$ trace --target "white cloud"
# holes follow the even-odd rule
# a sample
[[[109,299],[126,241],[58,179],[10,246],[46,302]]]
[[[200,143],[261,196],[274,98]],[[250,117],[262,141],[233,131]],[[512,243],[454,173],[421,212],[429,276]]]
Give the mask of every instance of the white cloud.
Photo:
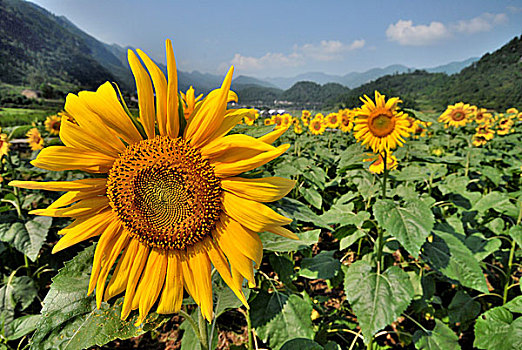
[[[301,46],[295,45],[291,54],[275,53],[268,53],[260,57],[244,56],[238,53],[235,54],[231,62],[238,70],[250,72],[264,70],[271,68],[292,67],[302,66],[311,61],[328,61],[341,60],[345,54],[351,51],[363,48],[366,40],[358,39],[349,44],[345,44],[340,41],[334,40],[323,40],[318,44],[314,44],[308,43]]]
[[[506,23],[508,19],[507,15],[503,13],[497,14],[486,13],[468,20],[461,20],[455,23],[445,24],[440,22],[434,21],[427,25],[414,25],[412,20],[400,20],[394,24],[390,24],[386,31],[386,35],[389,40],[397,42],[402,45],[415,46],[420,46],[429,45],[450,37],[456,34],[473,34],[483,32],[491,31],[495,26]]]
[[[431,22],[429,26],[423,25],[417,25],[415,26],[411,20],[399,20],[396,24],[392,24],[387,28],[386,33],[387,37],[392,41],[396,41],[403,45],[419,46],[423,45],[427,45],[440,40],[449,36],[450,34],[448,30],[444,24],[440,22]]]
[[[483,15],[473,18],[469,20],[462,20],[453,25],[453,30],[457,32],[469,34],[473,34],[481,32],[486,32],[492,30],[494,26],[506,23],[508,19],[507,15],[503,13],[497,14],[484,13]]]

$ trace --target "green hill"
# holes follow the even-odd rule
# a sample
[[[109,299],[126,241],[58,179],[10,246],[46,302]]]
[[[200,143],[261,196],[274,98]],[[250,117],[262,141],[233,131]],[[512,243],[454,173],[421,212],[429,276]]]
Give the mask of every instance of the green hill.
[[[84,40],[60,25],[60,19],[41,8],[28,2],[15,0],[0,0],[0,63],[0,81],[7,83],[19,85],[28,85],[38,89],[43,83],[62,84],[73,84],[81,87],[92,88],[109,79],[114,79],[113,75],[92,56],[91,50]]]
[[[400,96],[407,107],[444,109],[448,104],[453,104],[460,101],[498,110],[514,107],[522,108],[522,36],[513,39],[495,52],[486,54],[478,61],[463,69],[460,73],[449,76],[443,73],[431,73],[421,70],[407,73],[385,76],[354,89],[329,101],[330,105],[341,105],[351,107],[360,105],[359,97],[364,94],[372,95],[375,89],[387,95]]]

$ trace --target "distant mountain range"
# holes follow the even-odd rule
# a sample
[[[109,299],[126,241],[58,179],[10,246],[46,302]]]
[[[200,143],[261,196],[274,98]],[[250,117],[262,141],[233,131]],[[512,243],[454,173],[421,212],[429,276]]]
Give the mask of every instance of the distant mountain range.
[[[135,90],[134,80],[127,61],[127,51],[134,48],[105,44],[84,32],[63,16],[56,16],[36,5],[22,0],[0,0],[0,82],[31,87],[38,89],[50,85],[62,93],[82,89],[94,89],[107,80],[117,82],[123,89],[132,94]],[[411,97],[419,96],[432,100],[426,89],[433,91],[432,84],[440,89],[440,96],[445,95],[449,101],[454,97],[448,92],[458,87],[459,94],[470,98],[491,95],[492,91],[505,92],[511,97],[520,93],[520,77],[522,70],[520,66],[520,45],[516,42],[509,45],[514,52],[502,51],[504,56],[518,58],[514,66],[497,57],[496,53],[488,54],[479,60],[475,58],[420,70],[402,65],[393,65],[383,68],[376,68],[363,72],[352,72],[341,76],[314,72],[302,74],[290,78],[274,77],[261,79],[242,75],[233,79],[232,88],[239,94],[241,103],[258,104],[272,104],[276,101],[287,103],[303,103],[318,106],[325,103],[338,103],[347,104],[357,93],[373,88],[385,89],[392,92],[402,92]],[[194,71],[188,72],[178,71],[178,86],[183,92],[193,85],[197,93],[207,93],[221,84],[223,76]],[[487,92],[470,91],[470,82],[490,82],[484,88]],[[480,63],[485,60],[491,62],[491,57],[495,57],[494,62],[498,61],[500,65]],[[410,81],[409,89],[403,90],[405,81]],[[165,65],[159,62],[158,67],[165,71]],[[477,72],[473,67],[482,67]],[[462,80],[465,75],[469,81]]]

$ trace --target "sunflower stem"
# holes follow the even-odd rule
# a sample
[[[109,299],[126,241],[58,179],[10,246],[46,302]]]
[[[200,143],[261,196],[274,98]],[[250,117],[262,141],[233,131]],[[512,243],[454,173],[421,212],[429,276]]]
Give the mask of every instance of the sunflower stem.
[[[251,320],[250,316],[249,311],[247,308],[246,311],[240,308],[239,310],[245,317],[247,323],[248,343],[248,350],[252,350],[254,349],[253,344],[253,334]]]
[[[513,262],[514,253],[516,248],[516,243],[513,239],[508,260],[508,264],[506,268],[506,282],[504,286],[503,301],[503,306],[507,301],[508,294],[509,288],[509,284],[511,280],[511,273]]]
[[[378,269],[379,270],[380,270],[382,263],[381,261],[382,257],[382,252],[384,245],[384,241],[383,234],[384,230],[380,227],[378,229],[378,235],[376,244],[377,246],[377,251],[376,258]],[[387,166],[387,152],[385,149],[384,154],[383,161],[384,167],[382,183],[382,199],[386,199],[386,184],[388,171]]]
[[[384,150],[383,165],[384,167],[382,185],[382,198],[385,199],[386,199],[386,185],[388,172],[387,165],[387,152],[388,151]]]
[[[203,350],[207,350],[209,349],[209,345],[207,327],[206,322],[202,314],[201,309],[198,305],[198,322],[200,334],[201,338],[200,339],[201,345]]]

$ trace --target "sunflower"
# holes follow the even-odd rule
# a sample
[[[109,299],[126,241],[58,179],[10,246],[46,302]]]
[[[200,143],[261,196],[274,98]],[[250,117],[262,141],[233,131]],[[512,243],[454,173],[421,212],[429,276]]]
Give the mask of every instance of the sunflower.
[[[307,127],[309,123],[311,115],[311,112],[307,110],[303,110],[302,112],[301,119],[303,126]]]
[[[403,101],[396,97],[391,98],[386,101],[385,96],[375,90],[375,104],[369,97],[364,95],[365,99],[361,98],[364,105],[356,110],[356,114],[354,130],[354,135],[357,141],[362,141],[362,144],[371,147],[374,152],[378,153],[391,150],[397,147],[397,145],[402,146],[405,142],[403,138],[409,136],[408,129],[408,122],[405,115],[397,110],[397,104]]]
[[[450,105],[441,115],[438,119],[439,122],[444,122],[447,128],[449,126],[457,127],[464,126],[470,121],[470,117],[474,111],[469,104],[464,104],[463,102],[459,102],[454,105]]]
[[[506,135],[515,130],[511,128],[513,127],[514,121],[508,117],[503,117],[498,121],[497,130],[497,134],[500,135]]]
[[[348,132],[352,130],[353,126],[353,120],[354,114],[352,110],[346,108],[346,109],[339,110],[340,120],[340,122],[339,127],[342,132]]]
[[[258,114],[254,111],[250,112],[252,113],[247,113],[244,117],[244,123],[249,126],[252,126],[257,118],[256,115],[258,116]]]
[[[183,105],[184,115],[185,119],[189,119],[191,115],[194,110],[197,103],[202,99],[203,95],[203,94],[198,95],[198,97],[195,97],[195,91],[191,85],[190,87],[186,93],[180,92],[183,101]]]
[[[27,138],[28,137],[27,141],[29,145],[33,151],[40,150],[43,148],[44,140],[41,135],[38,129],[36,128],[31,128],[26,134]]]
[[[492,115],[488,110],[484,108],[479,108],[474,106],[473,110],[472,117],[475,122],[480,124],[487,123],[488,123],[492,116]]]
[[[9,143],[7,134],[3,133],[1,133],[1,127],[0,130],[0,158],[2,158],[2,156],[7,155],[9,151]]]
[[[368,162],[372,162],[369,167],[369,171],[376,174],[380,174],[384,172],[384,161],[383,152],[378,154],[367,154],[371,157],[363,160],[363,161]],[[390,151],[386,158],[386,170],[392,170],[396,169],[398,164],[397,159]]]
[[[476,129],[476,135],[484,137],[487,141],[492,140],[495,134],[494,130],[490,129],[489,124],[480,124]]]
[[[308,125],[310,132],[314,135],[318,135],[323,134],[326,128],[326,124],[323,123],[323,119],[321,118],[317,118],[317,116],[316,115],[309,123],[309,127]]]
[[[336,113],[330,113],[325,117],[326,119],[326,126],[330,128],[335,129],[339,126],[340,120],[339,115]]]
[[[132,50],[127,51],[129,62],[136,81],[139,105],[139,120],[126,113],[124,104],[110,83],[105,83],[95,91],[67,95],[65,109],[78,124],[63,120],[60,135],[65,146],[46,147],[33,162],[34,166],[53,171],[78,170],[97,175],[83,180],[53,182],[13,181],[11,185],[25,188],[67,192],[46,209],[34,210],[32,214],[60,217],[71,217],[75,220],[60,232],[63,236],[52,250],[56,252],[93,237],[100,236],[95,252],[88,293],[95,292],[97,305],[124,292],[121,318],[126,319],[132,310],[139,309],[138,325],[142,322],[157,301],[157,313],[168,314],[180,311],[184,288],[201,308],[202,315],[209,321],[213,318],[211,264],[240,300],[247,305],[241,286],[245,277],[251,287],[255,285],[253,269],[261,264],[262,244],[257,232],[267,231],[291,238],[298,236],[283,227],[292,221],[261,203],[279,200],[293,188],[294,181],[278,177],[260,178],[241,178],[239,174],[265,164],[285,152],[290,145],[275,147],[271,145],[285,130],[273,131],[257,139],[243,134],[226,135],[251,109],[227,109],[227,102],[236,97],[229,92],[233,69],[229,70],[221,87],[209,93],[194,110],[184,128],[178,113],[177,71],[171,44],[167,39],[167,77],[143,51],[137,50],[145,68]]]
[[[481,146],[486,144],[488,140],[484,135],[475,134],[473,137],[473,139],[472,144],[477,147]]]
[[[265,118],[264,121],[264,125],[266,126],[270,125],[274,125],[275,124],[272,118]]]
[[[46,131],[47,131],[52,135],[58,135],[60,130],[61,118],[59,115],[53,115],[47,117],[45,122],[44,123]]]

